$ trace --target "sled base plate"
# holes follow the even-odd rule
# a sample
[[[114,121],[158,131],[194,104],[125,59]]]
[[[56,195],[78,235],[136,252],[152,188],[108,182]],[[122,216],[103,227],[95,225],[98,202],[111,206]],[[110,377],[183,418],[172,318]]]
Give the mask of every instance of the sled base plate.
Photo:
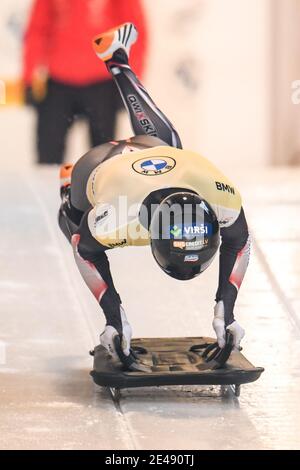
[[[94,367],[90,374],[97,385],[101,386],[121,389],[135,387],[186,385],[232,385],[237,386],[247,383],[256,381],[264,370],[262,367],[256,367],[252,364],[238,351],[233,351],[223,368],[215,369],[207,368],[207,364],[202,356],[203,351],[211,344],[215,343],[215,339],[207,337],[182,337],[178,338],[148,338],[132,339],[131,347],[138,360],[148,368],[150,372],[131,371],[125,370],[123,366],[115,364],[105,349],[100,345],[96,347],[92,354],[94,358]]]

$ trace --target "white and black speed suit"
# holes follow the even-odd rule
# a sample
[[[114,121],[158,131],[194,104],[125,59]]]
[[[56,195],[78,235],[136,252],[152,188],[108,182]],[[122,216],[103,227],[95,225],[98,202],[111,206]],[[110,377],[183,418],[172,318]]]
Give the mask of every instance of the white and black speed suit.
[[[248,229],[239,194],[226,177],[209,162],[201,157],[181,149],[180,138],[170,122],[156,106],[129,66],[125,56],[121,56],[107,63],[127,107],[136,137],[118,142],[110,142],[94,148],[80,159],[73,168],[71,186],[65,195],[59,213],[59,224],[63,232],[72,244],[77,264],[85,281],[97,299],[104,312],[107,324],[114,327],[122,335],[121,300],[114,286],[106,251],[115,247],[135,244],[129,240],[117,240],[110,244],[104,239],[97,237],[93,231],[93,226],[97,224],[99,217],[97,210],[99,198],[109,202],[118,191],[118,186],[114,187],[114,179],[120,167],[126,165],[122,169],[124,177],[117,182],[128,186],[128,193],[136,191],[140,199],[142,194],[153,199],[153,203],[159,202],[168,195],[182,189],[199,193],[215,208],[221,229],[221,236],[219,282],[216,299],[224,301],[225,319],[225,327],[234,321],[234,304],[248,264],[250,245]],[[150,154],[161,154],[163,148],[165,154],[176,162],[176,170],[160,177],[144,179],[138,192],[137,172],[130,173],[133,166],[132,162]],[[99,179],[99,196],[92,186]],[[190,165],[195,165],[194,171],[188,172]],[[106,188],[104,194],[100,194],[102,186]]]

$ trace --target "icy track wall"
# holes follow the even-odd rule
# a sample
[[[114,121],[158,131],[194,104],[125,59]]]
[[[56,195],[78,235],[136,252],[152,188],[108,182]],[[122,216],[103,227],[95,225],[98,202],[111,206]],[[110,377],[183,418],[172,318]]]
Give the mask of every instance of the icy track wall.
[[[155,0],[151,3],[144,0],[149,20],[150,46],[145,84],[159,105],[169,116],[180,131],[185,147],[201,152],[225,170],[228,166],[259,165],[266,163],[269,158],[269,81],[270,0],[190,0],[186,3],[179,0]],[[20,106],[1,105],[0,114],[1,142],[6,154],[2,157],[2,164],[9,166],[27,166],[33,163],[34,147],[33,135],[35,122],[33,111]],[[21,37],[32,0],[2,0],[0,6],[0,51],[1,55],[0,76],[2,80],[15,80],[19,78],[21,67]],[[87,149],[86,128],[80,125],[71,132],[68,145],[67,160],[77,159]],[[119,137],[126,137],[131,131],[126,118],[122,115],[119,126]]]

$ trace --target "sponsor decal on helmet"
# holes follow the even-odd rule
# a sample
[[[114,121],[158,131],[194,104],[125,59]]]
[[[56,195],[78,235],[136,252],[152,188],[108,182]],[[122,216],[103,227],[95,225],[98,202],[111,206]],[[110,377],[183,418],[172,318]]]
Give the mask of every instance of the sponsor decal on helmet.
[[[184,249],[189,251],[202,249],[204,247],[208,245],[209,241],[206,237],[205,239],[193,241],[189,242],[190,241],[173,241],[173,247],[176,248]]]
[[[206,223],[207,224],[201,223],[203,224],[184,225],[183,228],[183,233],[186,237],[198,235],[204,235],[208,236],[212,234],[212,224]]]
[[[177,238],[182,236],[182,229],[176,225],[174,225],[170,230],[171,238]]]
[[[202,248],[207,245],[208,245],[208,240],[209,239],[205,238],[201,240],[198,240],[190,242],[186,242],[185,246],[186,250],[197,250]]]
[[[186,242],[184,241],[173,241],[173,247],[176,248],[185,249],[186,245]]]
[[[173,158],[169,157],[164,157],[159,158],[141,159],[133,163],[132,167],[134,171],[140,174],[148,176],[154,176],[163,174],[168,172],[172,170],[176,166],[176,162]]]
[[[170,237],[173,238],[183,238],[181,237],[190,238],[194,238],[194,237],[202,235],[207,237],[211,236],[213,231],[212,228],[212,224],[208,223],[204,223],[200,224],[193,224],[175,225],[170,228]]]
[[[197,255],[186,255],[184,258],[184,262],[197,262],[199,260],[199,256]]]

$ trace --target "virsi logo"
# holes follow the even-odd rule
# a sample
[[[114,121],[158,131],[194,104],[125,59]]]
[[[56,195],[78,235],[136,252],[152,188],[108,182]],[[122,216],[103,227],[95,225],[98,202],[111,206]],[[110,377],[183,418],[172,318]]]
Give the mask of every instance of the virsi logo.
[[[179,226],[178,228],[176,225],[170,230],[171,235],[175,236],[173,237],[178,237],[182,235],[182,230]]]
[[[200,226],[185,226],[184,229],[184,233],[187,235],[192,235],[209,234],[209,229],[208,225],[201,224]]]
[[[202,223],[204,224],[193,225],[189,225],[185,224],[181,226],[174,225],[174,226],[170,228],[170,232],[171,238],[178,238],[183,236],[187,238],[188,239],[194,238],[196,236],[208,236],[212,235],[212,225],[207,223],[206,224]]]
[[[217,189],[221,191],[228,192],[234,195],[235,193],[235,189],[232,187],[228,185],[226,185],[223,183],[219,182],[215,182]]]

